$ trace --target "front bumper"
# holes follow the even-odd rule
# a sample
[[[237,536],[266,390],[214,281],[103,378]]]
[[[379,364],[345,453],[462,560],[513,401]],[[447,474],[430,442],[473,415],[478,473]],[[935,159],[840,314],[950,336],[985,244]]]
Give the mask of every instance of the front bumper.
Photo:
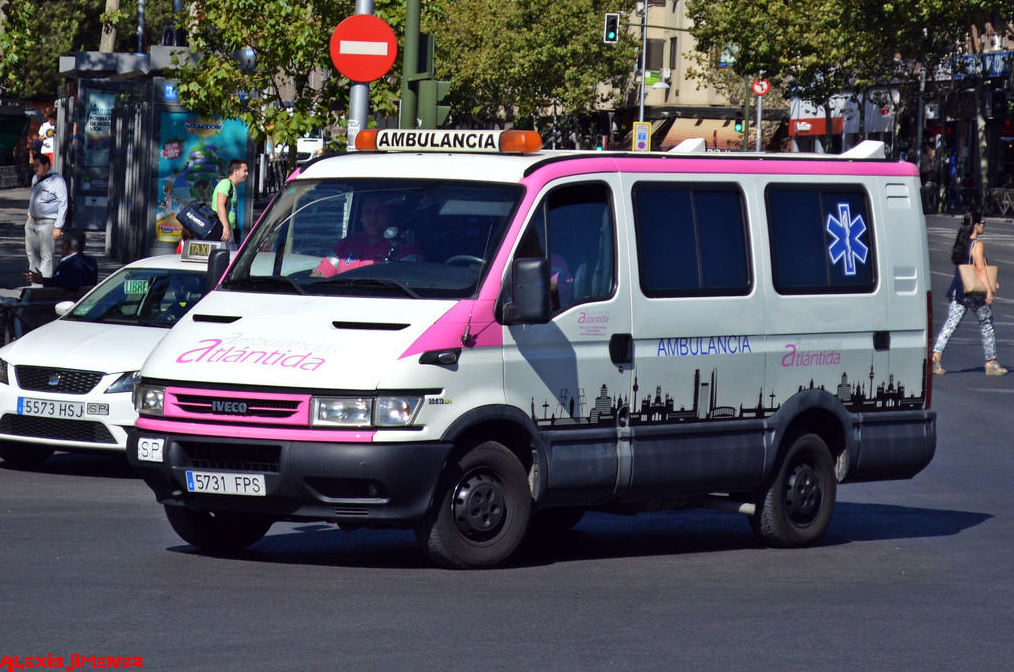
[[[13,386],[7,386],[0,394],[0,441],[44,447],[62,451],[105,452],[121,452],[125,450],[127,437],[127,428],[133,425],[137,417],[129,394],[108,394],[95,393],[80,395],[46,393],[32,390],[22,390]],[[19,401],[22,397],[50,402],[54,406],[79,405],[85,411],[78,417],[43,417],[19,413]]]
[[[406,443],[336,443],[225,438],[163,433],[133,429],[129,433],[126,455],[129,462],[151,488],[160,503],[207,511],[230,511],[263,514],[278,520],[316,520],[362,524],[406,524],[422,517],[428,509],[452,444],[432,442]],[[263,474],[266,492],[265,496],[223,495],[188,492],[186,474],[188,470],[230,474]],[[138,441],[162,440],[161,462],[138,459]]]

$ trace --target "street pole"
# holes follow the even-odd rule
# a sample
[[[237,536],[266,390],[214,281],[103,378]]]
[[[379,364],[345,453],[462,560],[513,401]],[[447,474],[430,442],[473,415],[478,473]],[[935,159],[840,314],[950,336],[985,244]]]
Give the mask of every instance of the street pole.
[[[367,126],[367,120],[369,112],[369,83],[359,82],[352,82],[350,87],[349,114],[347,128],[347,149],[355,152],[355,139],[359,131]],[[373,14],[373,0],[356,0],[356,14]]]
[[[757,98],[756,134],[755,151],[760,152],[761,150],[761,129],[763,100],[763,96],[758,95]],[[761,69],[758,79],[763,80],[764,71]]]
[[[647,12],[648,4],[647,0],[642,0],[641,44],[640,74],[641,72],[639,98],[640,102],[639,107],[639,122],[644,122],[644,117],[645,84],[646,70],[646,48]]]
[[[137,40],[137,53],[139,54],[143,53],[144,41],[145,15],[145,0],[138,0]]]
[[[410,84],[410,77],[418,73],[418,66],[421,4],[420,0],[406,0],[405,38],[403,51],[402,72],[401,105],[399,127],[403,129],[414,129],[418,127],[417,119],[418,107],[417,93]]]

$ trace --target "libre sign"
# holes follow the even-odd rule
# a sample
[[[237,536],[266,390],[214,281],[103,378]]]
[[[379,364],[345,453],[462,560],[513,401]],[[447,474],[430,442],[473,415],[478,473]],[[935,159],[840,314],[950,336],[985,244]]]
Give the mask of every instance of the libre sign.
[[[329,51],[333,63],[340,73],[355,82],[370,82],[384,76],[390,69],[397,55],[397,43],[393,29],[383,20],[371,14],[357,14],[343,20],[335,29],[330,40]]]

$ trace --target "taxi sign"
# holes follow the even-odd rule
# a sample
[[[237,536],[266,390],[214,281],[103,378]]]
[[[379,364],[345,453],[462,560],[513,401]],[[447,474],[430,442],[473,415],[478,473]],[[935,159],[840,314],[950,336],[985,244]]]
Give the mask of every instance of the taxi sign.
[[[212,251],[216,249],[226,249],[226,243],[219,241],[188,240],[184,244],[181,255],[181,261],[198,262],[207,262]]]

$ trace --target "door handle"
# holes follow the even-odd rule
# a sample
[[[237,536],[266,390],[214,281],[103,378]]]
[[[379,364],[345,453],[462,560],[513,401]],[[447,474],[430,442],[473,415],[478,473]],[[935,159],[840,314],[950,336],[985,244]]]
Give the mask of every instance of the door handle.
[[[877,331],[873,333],[873,345],[875,351],[882,351],[890,349],[890,331]]]
[[[631,334],[614,334],[610,337],[609,346],[609,352],[611,361],[616,365],[621,365],[632,364],[633,356],[633,338]]]

